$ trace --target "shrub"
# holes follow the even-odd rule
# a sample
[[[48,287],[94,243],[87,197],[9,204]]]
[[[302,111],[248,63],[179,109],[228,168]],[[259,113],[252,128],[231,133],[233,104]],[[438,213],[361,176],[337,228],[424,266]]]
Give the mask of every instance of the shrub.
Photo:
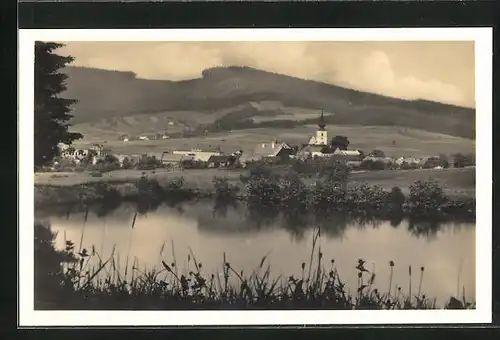
[[[338,208],[345,203],[346,190],[343,186],[338,183],[333,182],[329,181],[318,181],[315,186],[310,199],[310,204],[317,210],[327,211],[332,210]]]
[[[134,166],[134,164],[132,160],[127,157],[125,157],[122,162],[121,167],[123,169],[132,169]]]
[[[376,149],[374,150],[367,155],[370,157],[378,157],[382,158],[386,157],[384,152],[382,150]]]
[[[408,208],[412,214],[423,215],[439,213],[448,200],[441,185],[436,180],[431,180],[427,181],[415,181],[410,187],[410,193],[408,199]]]
[[[139,201],[148,201],[152,200],[154,201],[163,199],[164,193],[163,189],[160,185],[156,179],[149,179],[143,175],[136,183],[136,187],[138,191],[138,195]]]
[[[386,168],[386,164],[383,161],[379,160],[366,159],[361,162],[360,167],[361,169],[372,170],[383,170]]]
[[[259,175],[250,175],[248,179],[245,183],[244,191],[244,195],[249,205],[270,206],[279,206],[281,201],[280,192],[280,188],[279,183],[276,178]]]
[[[228,179],[224,178],[214,177],[213,181],[213,186],[215,191],[216,199],[220,201],[220,200],[225,201],[231,201],[235,199],[236,199],[236,193],[238,192],[239,188],[229,183]]]
[[[207,162],[199,161],[188,159],[181,161],[181,167],[184,169],[203,169],[208,168],[208,164]]]
[[[106,155],[103,159],[99,159],[96,164],[91,167],[93,169],[100,172],[108,172],[120,169],[120,163],[118,159],[114,156],[110,155]]]
[[[389,194],[379,186],[370,186],[366,184],[360,184],[362,185],[357,185],[348,189],[346,194],[345,199],[346,204],[353,206],[359,210],[378,210],[383,208],[387,205],[388,199]]]
[[[162,167],[162,162],[156,158],[156,156],[141,155],[141,159],[140,157],[136,166],[138,170],[153,170]]]
[[[391,210],[395,210],[399,211],[402,210],[403,204],[405,203],[406,199],[406,198],[401,189],[401,188],[397,187],[397,186],[392,188],[390,193],[388,195],[388,200]]]
[[[302,209],[306,207],[308,196],[308,191],[305,185],[301,180],[299,176],[295,171],[292,170],[280,178],[279,183],[280,189],[281,207],[285,209]]]
[[[335,160],[333,159],[321,164],[319,173],[320,177],[325,179],[326,181],[336,183],[341,183],[345,184],[347,181],[350,171],[350,170],[346,163],[341,161]]]
[[[473,154],[467,154],[457,153],[452,156],[454,161],[454,166],[458,168],[462,168],[462,167],[475,165],[475,155]]]

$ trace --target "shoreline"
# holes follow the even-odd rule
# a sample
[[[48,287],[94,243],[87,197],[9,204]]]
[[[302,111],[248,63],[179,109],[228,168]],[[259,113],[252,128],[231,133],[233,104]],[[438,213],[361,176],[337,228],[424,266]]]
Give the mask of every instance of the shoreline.
[[[138,195],[136,184],[141,177],[146,175],[148,179],[156,179],[161,185],[180,177],[184,178],[184,188],[191,190],[197,196],[212,196],[216,194],[212,181],[214,177],[226,178],[230,184],[242,189],[243,187],[239,177],[244,171],[212,169],[175,171],[168,171],[159,169],[154,171],[122,170],[105,173],[100,177],[91,177],[90,173],[35,173],[34,180],[34,202],[35,208],[56,204],[75,204],[85,202],[94,202],[99,201],[98,188],[103,185],[118,192],[123,199],[132,199]],[[383,190],[390,190],[395,186],[399,186],[404,194],[408,195],[410,185],[416,180],[424,180],[434,177],[445,184],[444,193],[450,198],[459,200],[464,199],[475,199],[475,186],[465,183],[458,186],[456,182],[446,183],[447,177],[471,176],[475,169],[449,169],[437,172],[430,170],[393,170],[371,171],[351,173],[348,183],[348,187],[363,183],[380,186]],[[315,179],[303,178],[304,184],[312,184]]]

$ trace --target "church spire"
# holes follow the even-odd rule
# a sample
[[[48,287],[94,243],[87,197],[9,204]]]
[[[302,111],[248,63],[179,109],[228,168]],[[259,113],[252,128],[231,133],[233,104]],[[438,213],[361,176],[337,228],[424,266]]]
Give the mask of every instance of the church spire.
[[[321,114],[318,125],[320,131],[324,131],[325,130],[325,126],[326,126],[324,117],[323,108],[321,111]]]

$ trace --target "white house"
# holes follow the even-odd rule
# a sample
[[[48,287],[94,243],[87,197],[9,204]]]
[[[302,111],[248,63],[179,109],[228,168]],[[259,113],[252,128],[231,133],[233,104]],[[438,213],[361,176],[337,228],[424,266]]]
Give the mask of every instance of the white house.
[[[190,150],[174,150],[171,154],[186,156],[196,161],[200,161],[207,162],[210,158],[212,156],[220,156],[224,154],[222,151],[218,150],[206,150],[196,149],[192,149]]]

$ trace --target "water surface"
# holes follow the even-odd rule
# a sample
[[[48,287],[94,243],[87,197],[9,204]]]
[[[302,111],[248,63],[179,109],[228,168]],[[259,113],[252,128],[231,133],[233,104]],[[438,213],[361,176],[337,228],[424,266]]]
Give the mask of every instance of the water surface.
[[[211,202],[186,203],[176,207],[161,206],[156,211],[138,215],[133,229],[131,226],[136,209],[131,205],[123,205],[102,217],[91,211],[67,214],[60,212],[38,211],[36,215],[50,222],[53,230],[57,232],[56,245],[63,248],[65,239],[73,241],[78,249],[81,241],[83,248],[91,249],[93,245],[103,258],[109,257],[115,245],[122,273],[129,253],[129,269],[135,257],[141,269],[156,267],[160,268],[162,259],[170,264],[173,260],[172,244],[179,271],[188,271],[187,257],[191,248],[206,273],[221,272],[224,251],[227,259],[236,270],[243,269],[247,275],[258,267],[262,257],[267,254],[274,278],[280,276],[301,275],[301,263],[309,261],[314,230],[319,226],[322,230],[319,242],[326,268],[330,268],[332,258],[341,276],[352,290],[356,290],[357,278],[356,266],[358,257],[367,260],[366,269],[376,271],[375,287],[387,292],[389,281],[389,260],[395,262],[393,283],[408,292],[409,279],[408,267],[412,266],[412,287],[414,294],[419,284],[421,266],[425,267],[422,289],[427,295],[438,299],[438,304],[464,288],[467,298],[475,299],[475,224],[449,223],[444,224],[416,223],[405,220],[398,224],[382,221],[360,224],[337,214],[320,223],[305,220],[304,225],[296,225],[281,218],[261,223],[256,222],[243,207],[231,207],[224,211],[215,211]]]

